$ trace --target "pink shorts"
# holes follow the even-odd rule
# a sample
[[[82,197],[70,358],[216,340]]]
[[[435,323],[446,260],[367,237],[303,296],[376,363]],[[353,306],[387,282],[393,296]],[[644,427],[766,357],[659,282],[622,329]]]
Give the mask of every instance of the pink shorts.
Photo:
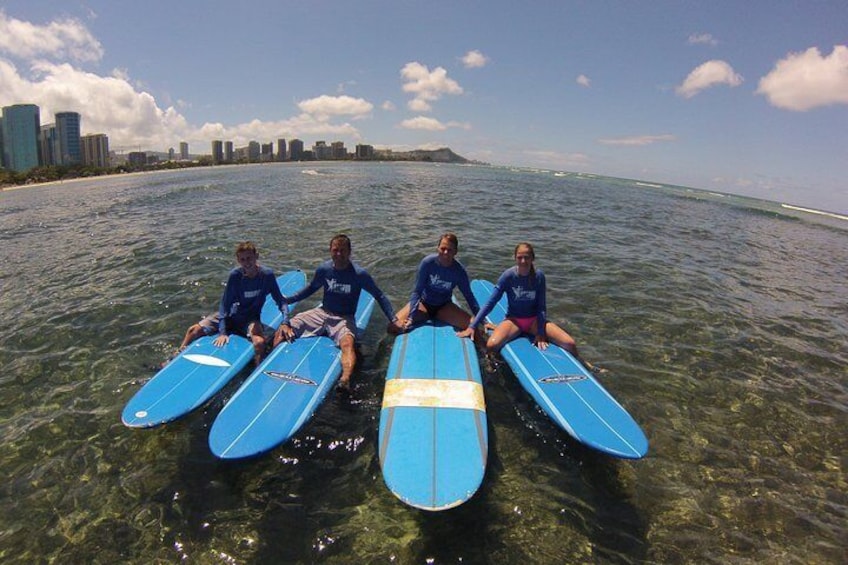
[[[531,333],[531,329],[533,324],[537,319],[534,315],[533,317],[525,317],[521,318],[515,317],[510,317],[509,320],[516,324],[521,331],[525,333]]]

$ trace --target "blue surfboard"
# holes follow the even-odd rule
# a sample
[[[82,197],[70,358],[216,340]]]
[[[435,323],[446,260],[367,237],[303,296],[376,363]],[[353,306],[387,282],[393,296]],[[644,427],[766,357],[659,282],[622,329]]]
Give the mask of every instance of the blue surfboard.
[[[379,423],[379,458],[385,483],[391,492],[407,505],[430,511],[444,510],[458,506],[472,497],[483,481],[488,455],[487,421],[483,389],[477,355],[472,340],[457,337],[453,327],[437,323],[429,322],[396,338],[390,358]]]
[[[248,364],[253,357],[253,346],[248,339],[231,334],[228,344],[223,347],[216,347],[213,342],[217,336],[206,336],[194,341],[163,368],[134,395],[126,405],[122,413],[122,421],[128,427],[145,428],[167,423],[188,413],[205,403]],[[301,270],[288,271],[276,279],[283,295],[290,295],[306,286],[306,276]],[[284,317],[269,295],[261,312],[262,322],[273,328],[278,327]],[[295,305],[288,305],[289,312]]]
[[[248,378],[221,411],[213,423],[209,437],[210,450],[216,456],[225,460],[254,456],[267,451],[290,439],[316,411],[341,374],[341,351],[331,339],[323,336],[298,338],[291,343],[283,343],[276,347]],[[368,293],[362,290],[357,307],[356,322],[360,335],[368,325],[376,300]]]
[[[616,457],[634,459],[642,458],[648,452],[648,440],[639,426],[631,416],[572,354],[553,344],[543,351],[534,346],[527,336],[522,336],[510,342],[501,349],[501,354],[515,374],[519,382],[553,421],[578,441],[600,451]],[[486,303],[494,291],[494,284],[483,280],[474,280],[471,284],[473,294],[481,305]],[[506,317],[508,298],[504,295],[486,319],[495,326]]]

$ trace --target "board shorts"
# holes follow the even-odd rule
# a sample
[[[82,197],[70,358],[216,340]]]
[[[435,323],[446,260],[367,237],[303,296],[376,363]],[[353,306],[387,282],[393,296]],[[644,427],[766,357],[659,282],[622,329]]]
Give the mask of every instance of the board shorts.
[[[204,333],[204,335],[209,336],[218,333],[220,318],[219,313],[215,312],[205,317],[198,322]],[[230,320],[228,320],[229,333],[244,337],[248,337],[254,325],[262,322],[258,320],[252,320],[243,325],[235,324]],[[263,334],[267,338],[273,330],[262,323]]]
[[[353,316],[343,316],[334,314],[322,308],[317,307],[298,314],[289,320],[288,324],[294,332],[296,337],[304,337],[325,336],[331,338],[338,346],[345,335],[351,335],[356,338],[356,324]]]
[[[536,315],[531,317],[513,317],[507,318],[512,322],[524,333],[531,333],[531,329],[533,324],[537,319]]]

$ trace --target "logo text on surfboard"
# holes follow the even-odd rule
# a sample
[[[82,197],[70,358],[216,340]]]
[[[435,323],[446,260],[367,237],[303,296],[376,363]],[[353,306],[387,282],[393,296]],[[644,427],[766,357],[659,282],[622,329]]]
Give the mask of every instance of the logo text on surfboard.
[[[295,375],[296,374],[291,373],[276,371],[264,371],[265,374],[274,378],[277,378],[288,381],[298,384],[313,386],[317,386],[317,383],[309,379]]]
[[[544,384],[559,384],[568,383],[585,380],[587,377],[581,374],[559,374],[541,378],[537,381]]]

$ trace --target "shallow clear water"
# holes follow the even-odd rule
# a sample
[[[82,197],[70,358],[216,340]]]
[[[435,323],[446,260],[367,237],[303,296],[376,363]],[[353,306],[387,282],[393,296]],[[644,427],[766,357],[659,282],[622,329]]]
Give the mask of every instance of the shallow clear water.
[[[319,163],[210,168],[83,181],[0,193],[0,303],[6,319],[0,330],[0,474],[3,478],[0,557],[4,562],[379,563],[642,563],[726,562],[841,563],[848,538],[848,486],[846,482],[848,403],[848,224],[786,210],[772,203],[607,178],[487,168],[407,164]],[[332,395],[294,440],[259,458],[235,463],[214,460],[206,445],[213,418],[247,374],[246,370],[206,406],[169,426],[133,431],[119,422],[123,406],[180,340],[185,327],[216,306],[237,240],[256,240],[264,263],[278,271],[313,268],[326,257],[329,237],[342,230],[352,236],[355,260],[367,267],[398,309],[408,297],[417,263],[448,229],[460,234],[460,258],[473,276],[493,279],[510,264],[514,243],[531,240],[548,279],[548,314],[577,337],[583,357],[607,370],[599,379],[642,425],[652,445],[647,459],[619,461],[585,449],[552,425],[502,365],[485,373],[491,445],[486,481],[473,500],[449,512],[429,514],[405,506],[384,487],[375,448],[383,378],[393,344],[377,311],[363,340],[352,398]]]

